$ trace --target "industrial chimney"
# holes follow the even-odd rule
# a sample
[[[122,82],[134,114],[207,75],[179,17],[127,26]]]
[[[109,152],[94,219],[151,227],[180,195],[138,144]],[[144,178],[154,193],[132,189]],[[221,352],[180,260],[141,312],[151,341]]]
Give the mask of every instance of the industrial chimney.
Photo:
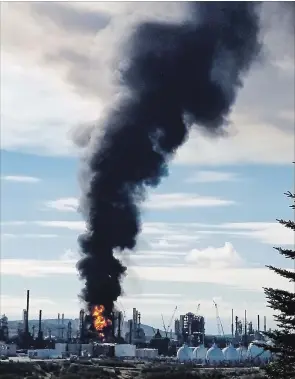
[[[261,316],[257,315],[257,327],[258,333],[260,330],[260,317]]]
[[[266,327],[267,329],[266,324],[266,316],[264,316],[264,332],[266,332]]]
[[[120,311],[118,312],[117,321],[118,322],[117,335],[118,339],[122,338],[121,337],[121,313]]]
[[[232,312],[231,327],[231,332],[233,338],[234,336],[234,311],[232,308]]]
[[[26,309],[25,326],[25,334],[28,335],[29,333],[29,306],[30,294],[30,290],[27,290],[27,300]]]
[[[41,340],[43,339],[42,326],[42,310],[39,310],[39,320],[38,335],[38,339]]]

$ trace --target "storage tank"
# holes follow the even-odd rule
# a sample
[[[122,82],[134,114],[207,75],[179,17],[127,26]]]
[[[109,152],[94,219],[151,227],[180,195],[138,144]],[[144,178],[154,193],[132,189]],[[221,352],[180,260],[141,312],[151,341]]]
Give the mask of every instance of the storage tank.
[[[192,360],[193,358],[191,350],[188,346],[187,344],[183,344],[183,345],[177,352],[177,359],[181,362],[186,362]]]
[[[214,343],[211,348],[207,351],[206,358],[209,364],[214,364],[212,365],[219,364],[223,361],[224,361],[224,356],[222,350]]]
[[[205,362],[206,358],[206,355],[208,350],[202,343],[201,345],[195,348],[193,352],[193,359],[196,360],[201,363]]]
[[[235,362],[239,361],[239,356],[237,351],[233,346],[232,344],[228,344],[230,345],[226,347],[222,350],[224,357],[224,359],[229,362]]]
[[[119,344],[115,345],[115,356],[118,357],[135,357],[136,355],[136,346],[131,344]]]
[[[249,344],[248,351],[248,358],[252,360],[257,360],[266,361],[270,359],[271,358],[271,354],[268,350],[264,350],[263,348],[256,345],[256,343],[262,343],[262,341],[253,341],[253,342]]]
[[[247,349],[243,346],[239,346],[236,350],[238,355],[238,360],[241,362],[245,361],[247,359],[248,353]]]

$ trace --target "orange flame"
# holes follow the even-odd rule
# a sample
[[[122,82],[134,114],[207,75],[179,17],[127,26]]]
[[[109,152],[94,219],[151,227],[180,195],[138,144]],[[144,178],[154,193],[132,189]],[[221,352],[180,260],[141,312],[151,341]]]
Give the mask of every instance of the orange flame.
[[[100,337],[104,337],[104,335],[102,332],[104,328],[112,324],[111,320],[107,319],[103,316],[104,310],[105,312],[105,307],[102,305],[97,305],[99,306],[94,306],[92,312],[92,316],[94,320],[93,323],[96,330],[96,331],[100,332],[99,335]]]

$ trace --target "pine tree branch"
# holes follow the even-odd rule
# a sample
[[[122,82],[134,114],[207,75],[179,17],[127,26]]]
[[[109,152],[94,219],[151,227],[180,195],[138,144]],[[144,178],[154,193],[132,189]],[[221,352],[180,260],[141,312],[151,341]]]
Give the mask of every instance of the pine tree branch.
[[[278,247],[274,247],[274,249],[276,249],[280,254],[285,256],[287,258],[294,259],[295,261],[295,251],[293,250],[285,249]]]
[[[295,231],[295,222],[290,220],[286,221],[281,219],[277,219],[278,222],[286,227]],[[295,241],[295,238],[294,239]]]
[[[277,273],[277,274],[286,278],[289,279],[290,282],[295,282],[295,272],[293,272],[283,269],[279,269],[274,267],[270,265],[265,266],[267,267],[271,270]]]

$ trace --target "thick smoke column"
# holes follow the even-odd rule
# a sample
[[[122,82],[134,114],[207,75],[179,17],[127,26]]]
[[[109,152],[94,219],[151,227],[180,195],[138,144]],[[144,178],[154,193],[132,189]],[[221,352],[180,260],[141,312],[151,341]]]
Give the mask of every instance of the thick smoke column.
[[[180,145],[184,142],[192,124],[196,124],[210,131],[215,131],[227,124],[227,117],[235,100],[237,91],[242,84],[242,78],[259,52],[257,2],[203,2],[187,5],[190,11],[188,24],[176,25],[149,22],[139,25],[128,43],[126,58],[121,72],[122,96],[120,102],[109,113],[103,128],[103,132],[85,163],[89,174],[89,187],[82,200],[83,212],[86,217],[87,231],[78,239],[84,256],[78,263],[79,272],[86,283],[81,295],[89,307],[98,304],[104,304],[108,315],[112,310],[114,303],[121,293],[120,280],[126,269],[114,256],[114,252],[135,248],[136,238],[141,228],[139,205],[144,198],[146,187],[158,185],[162,176],[167,175],[167,163]]]

